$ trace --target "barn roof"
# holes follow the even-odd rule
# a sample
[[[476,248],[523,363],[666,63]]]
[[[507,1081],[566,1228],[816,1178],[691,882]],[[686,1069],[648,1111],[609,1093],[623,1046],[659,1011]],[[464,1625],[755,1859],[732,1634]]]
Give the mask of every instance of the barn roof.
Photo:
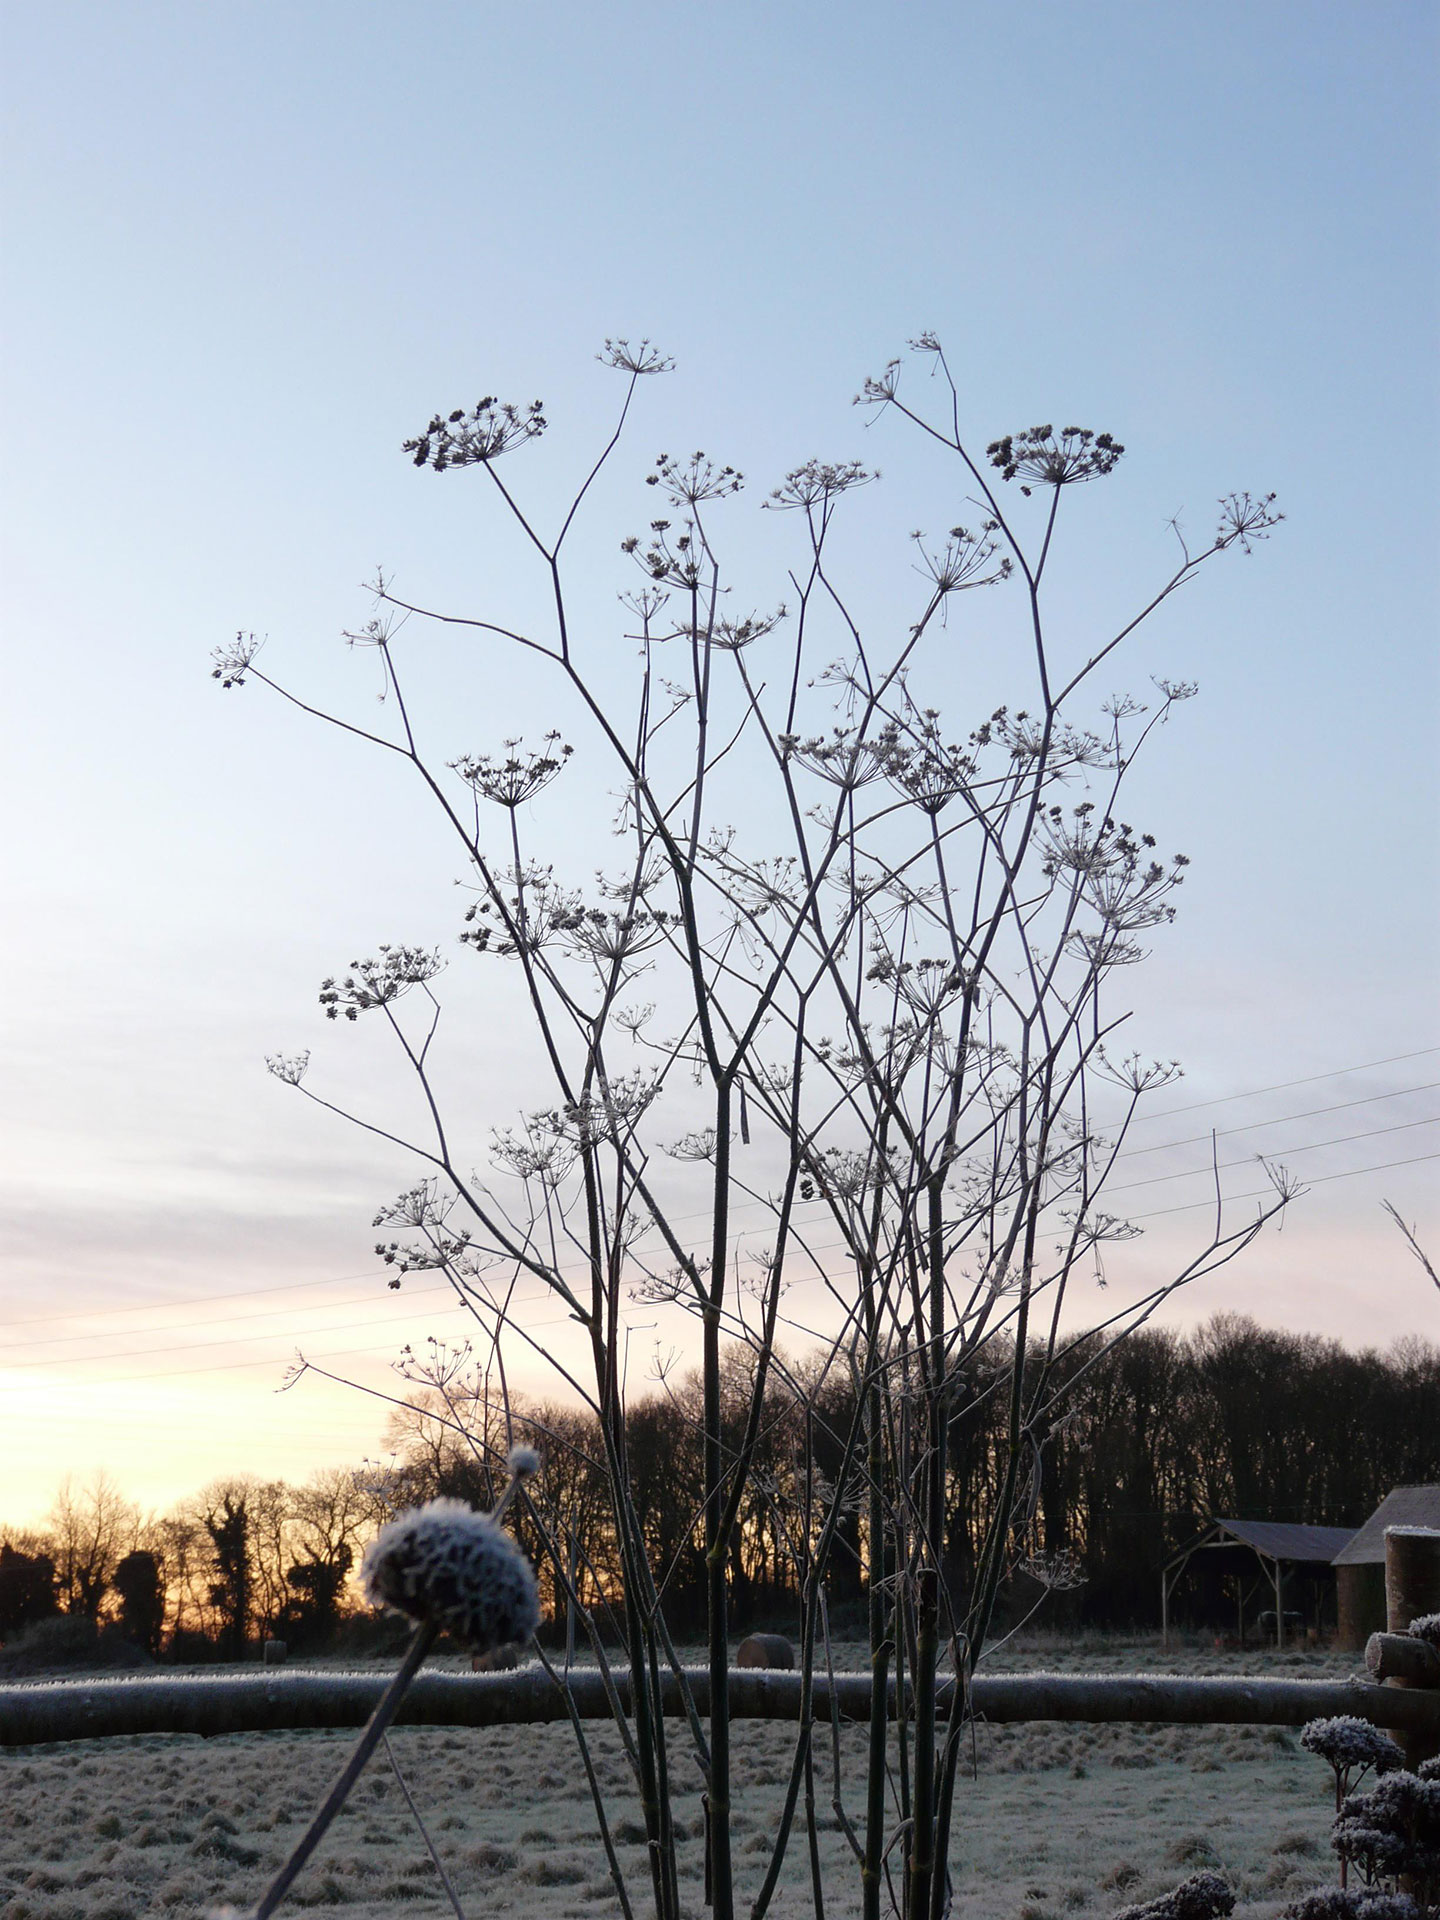
[[[1385,1498],[1366,1522],[1334,1555],[1332,1564],[1339,1566],[1383,1564],[1385,1559],[1384,1538],[1385,1528],[1393,1526],[1408,1526],[1440,1529],[1440,1484],[1396,1488]]]
[[[1213,1524],[1231,1538],[1272,1559],[1295,1563],[1330,1564],[1351,1539],[1352,1529],[1267,1521],[1218,1518]]]

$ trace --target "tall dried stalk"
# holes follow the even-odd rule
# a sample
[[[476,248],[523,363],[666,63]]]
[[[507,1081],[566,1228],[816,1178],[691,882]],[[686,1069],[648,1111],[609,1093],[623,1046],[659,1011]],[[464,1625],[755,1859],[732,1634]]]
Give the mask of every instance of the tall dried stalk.
[[[1120,792],[1136,755],[1191,687],[1161,683],[1153,708],[1114,698],[1076,719],[1098,668],[1212,558],[1263,539],[1277,519],[1271,497],[1229,496],[1212,538],[1180,560],[1137,614],[1061,668],[1047,639],[1045,577],[1071,491],[1110,472],[1123,451],[1108,435],[1039,427],[971,453],[940,344],[927,335],[914,348],[940,376],[949,414],[926,418],[903,398],[896,361],[860,397],[918,429],[951,456],[979,517],[935,546],[916,540],[922,586],[886,641],[869,638],[848,606],[833,528],[871,474],[855,464],[806,463],[764,501],[800,534],[787,611],[732,613],[724,527],[742,476],[703,457],[659,461],[649,481],[666,511],[623,545],[642,578],[628,600],[640,665],[626,688],[573,604],[565,544],[625,426],[639,381],[669,366],[649,345],[608,344],[604,358],[626,381],[617,427],[553,533],[528,513],[501,462],[545,430],[543,411],[487,401],[433,420],[407,447],[418,467],[479,469],[545,584],[551,615],[534,631],[418,607],[376,580],[377,615],[361,636],[381,661],[393,733],[319,714],[418,775],[459,849],[474,898],[461,939],[477,954],[517,970],[551,1090],[491,1144],[491,1174],[475,1177],[449,1129],[433,1076],[439,954],[397,944],[321,990],[330,1017],[378,1016],[414,1071],[431,1132],[411,1141],[369,1115],[346,1116],[419,1156],[427,1177],[384,1213],[392,1265],[442,1271],[470,1312],[501,1405],[508,1357],[545,1358],[594,1416],[614,1573],[579,1567],[560,1520],[539,1510],[554,1585],[601,1650],[597,1613],[619,1608],[635,1707],[624,1736],[646,1822],[655,1914],[678,1920],[673,1774],[659,1683],[677,1662],[667,1610],[669,1580],[633,1494],[623,1382],[631,1300],[676,1304],[698,1320],[704,1472],[693,1528],[703,1547],[711,1711],[687,1722],[706,1783],[708,1892],[718,1920],[735,1915],[728,1676],[733,1568],[777,1394],[797,1410],[807,1440],[792,1483],[759,1489],[788,1541],[801,1591],[803,1685],[828,1651],[825,1599],[841,1541],[866,1562],[874,1705],[862,1833],[844,1808],[869,1917],[890,1902],[913,1920],[939,1920],[951,1902],[947,1861],[965,1713],[936,1718],[936,1676],[969,1682],[1004,1578],[1031,1545],[1038,1461],[1078,1377],[1175,1290],[1242,1251],[1290,1191],[1236,1226],[1218,1204],[1208,1240],[1071,1363],[1066,1308],[1074,1277],[1133,1229],[1100,1205],[1134,1111],[1170,1069],[1114,1053],[1110,979],[1171,916],[1184,865],[1120,818]],[[615,865],[586,892],[531,847],[551,784],[577,778],[557,729],[436,764],[407,692],[403,653],[436,620],[469,634],[485,685],[512,648],[544,663],[622,795]],[[1024,698],[952,733],[921,689],[943,677],[934,644],[961,595],[985,589],[1021,595],[1027,639],[1014,673]],[[954,1423],[991,1395],[1006,1409],[974,1565],[957,1565],[948,1447]],[[758,1920],[773,1892],[803,1786],[816,1914],[823,1912],[809,1724],[801,1722],[779,1838],[751,1908]],[[565,1306],[589,1343],[586,1378],[529,1327],[520,1286],[534,1281]],[[225,686],[254,677],[290,700],[243,637],[216,659]],[[673,1166],[706,1169],[706,1226],[694,1235]],[[333,1111],[305,1080],[307,1059],[274,1059],[272,1071]],[[899,1678],[902,1727],[889,1724],[885,1681]],[[798,1336],[822,1349],[803,1366],[785,1357]],[[432,1375],[443,1400],[456,1381],[449,1361]],[[626,999],[643,979],[653,1006]]]

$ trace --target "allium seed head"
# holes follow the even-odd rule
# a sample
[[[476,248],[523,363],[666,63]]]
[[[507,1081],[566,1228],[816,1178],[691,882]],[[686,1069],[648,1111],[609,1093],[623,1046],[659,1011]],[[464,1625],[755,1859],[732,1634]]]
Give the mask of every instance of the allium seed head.
[[[517,1542],[491,1519],[455,1499],[438,1499],[389,1521],[366,1550],[360,1571],[363,1588],[372,1605],[386,1605],[419,1622],[428,1622],[447,1631],[473,1652],[484,1653],[528,1640],[540,1621],[535,1571]]]

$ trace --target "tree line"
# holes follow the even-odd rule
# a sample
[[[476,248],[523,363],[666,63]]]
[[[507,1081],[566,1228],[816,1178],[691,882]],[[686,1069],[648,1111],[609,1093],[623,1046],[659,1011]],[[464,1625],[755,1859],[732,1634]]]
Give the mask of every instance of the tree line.
[[[1048,1618],[1095,1626],[1154,1624],[1159,1566],[1212,1516],[1358,1527],[1393,1485],[1440,1481],[1440,1348],[1410,1337],[1382,1354],[1224,1314],[1190,1333],[1149,1326],[1109,1350],[1099,1333],[1077,1343],[1064,1360],[1075,1386],[1038,1459],[1011,1545],[1007,1611],[1016,1618],[1050,1589]],[[163,1518],[144,1518],[106,1475],[62,1492],[43,1530],[7,1533],[0,1547],[0,1639],[62,1612],[105,1625],[154,1655],[236,1658],[257,1635],[316,1652],[332,1645],[359,1611],[351,1577],[365,1542],[391,1512],[441,1494],[489,1505],[506,1448],[518,1436],[545,1455],[531,1513],[514,1516],[540,1562],[550,1626],[563,1632],[566,1613],[553,1555],[584,1603],[603,1611],[621,1597],[620,1557],[610,1528],[597,1423],[582,1407],[504,1402],[485,1382],[438,1379],[390,1418],[387,1465],[322,1471],[300,1486],[243,1476],[216,1483]],[[768,1379],[756,1462],[730,1549],[736,1628],[785,1624],[795,1612],[804,1533],[835,1473],[853,1412],[853,1386],[841,1372],[819,1379],[798,1365]],[[698,1380],[686,1377],[632,1402],[626,1416],[628,1464],[650,1563],[682,1622],[704,1622],[703,1400]],[[944,1556],[960,1590],[973,1578],[993,1506],[1007,1410],[995,1384],[1007,1377],[1011,1357],[996,1349],[954,1379]],[[828,1581],[831,1615],[839,1625],[865,1600],[869,1551],[865,1502],[845,1514]],[[738,1446],[753,1386],[754,1356],[739,1347],[727,1356],[722,1412],[726,1446]],[[1197,1618],[1216,1598],[1202,1590],[1188,1601]]]
[[[64,1483],[43,1527],[29,1530],[0,1529],[0,1642],[62,1615],[106,1631],[149,1653],[182,1659],[239,1658],[255,1635],[290,1637],[299,1648],[320,1650],[332,1643],[343,1618],[355,1612],[356,1600],[347,1583],[364,1542],[386,1518],[386,1503],[361,1469],[337,1468],[317,1472],[301,1485],[241,1475],[218,1481],[163,1515],[145,1515],[103,1470],[82,1487]]]

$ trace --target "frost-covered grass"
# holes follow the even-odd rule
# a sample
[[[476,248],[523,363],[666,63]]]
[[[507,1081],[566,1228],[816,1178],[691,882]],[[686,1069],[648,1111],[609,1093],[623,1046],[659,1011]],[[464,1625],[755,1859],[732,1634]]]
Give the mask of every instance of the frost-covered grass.
[[[1331,1876],[1329,1772],[1285,1729],[1034,1725],[977,1731],[975,1770],[959,1797],[953,1855],[963,1920],[1062,1920],[1068,1914],[1102,1917],[1207,1865],[1224,1872],[1255,1916]],[[354,1741],[351,1733],[307,1731],[214,1738],[158,1736],[30,1749],[0,1754],[0,1920],[125,1920],[142,1915],[198,1916],[211,1902],[253,1902]],[[570,1730],[558,1725],[532,1728],[399,1730],[391,1741],[469,1915],[509,1913],[521,1920],[610,1915],[616,1908]],[[448,1914],[437,1878],[383,1755],[372,1763],[286,1906],[343,1908],[357,1920]],[[1235,1656],[1195,1647],[1161,1661],[1157,1643],[1032,1640],[997,1663],[1018,1670],[1281,1672],[1332,1678],[1354,1669],[1350,1658],[1313,1654]],[[735,1728],[737,1852],[745,1905],[779,1812],[791,1730],[753,1721]],[[646,1880],[642,1826],[616,1736],[602,1725],[591,1731],[619,1848],[643,1901]],[[817,1789],[824,1813],[828,1914],[842,1920],[858,1912],[858,1887],[832,1813],[828,1730],[817,1729]],[[703,1913],[699,1776],[687,1759],[679,1767],[688,1798],[679,1872],[697,1920]],[[810,1913],[803,1833],[797,1832],[774,1915],[786,1920]],[[842,1732],[847,1813],[860,1826],[863,1729]]]

